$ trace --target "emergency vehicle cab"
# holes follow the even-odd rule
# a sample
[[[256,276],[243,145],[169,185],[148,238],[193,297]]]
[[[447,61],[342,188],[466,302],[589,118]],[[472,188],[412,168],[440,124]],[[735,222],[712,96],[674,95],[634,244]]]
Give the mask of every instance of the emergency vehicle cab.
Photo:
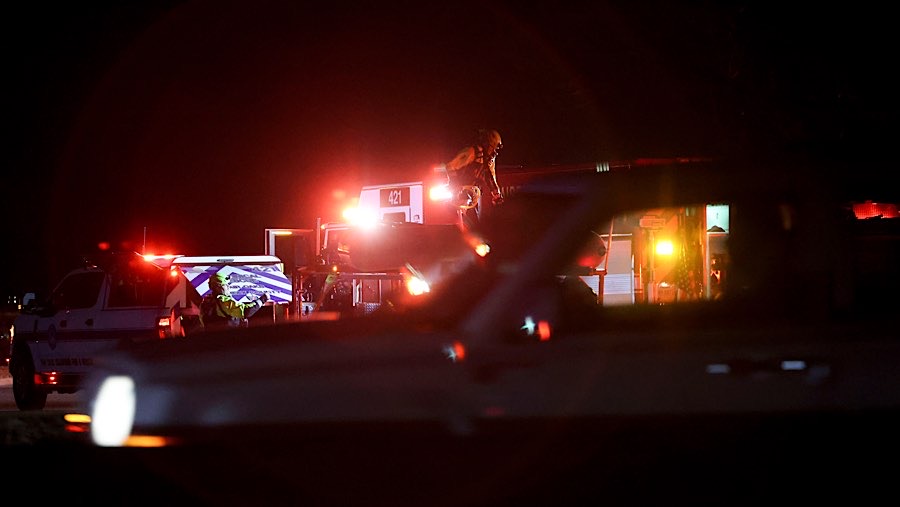
[[[90,260],[83,267],[73,270],[63,277],[46,300],[32,303],[24,307],[13,323],[10,351],[9,370],[13,379],[13,393],[18,408],[22,410],[42,409],[50,392],[71,393],[77,391],[99,354],[131,343],[180,337],[190,333],[198,322],[200,296],[180,270],[163,267],[134,252],[105,254]]]
[[[64,276],[46,300],[26,305],[13,322],[9,366],[12,377],[15,402],[20,410],[39,410],[44,408],[49,393],[69,394],[78,391],[99,355],[115,349],[143,342],[167,339],[180,339],[202,330],[199,307],[202,297],[209,292],[208,278],[220,270],[231,277],[233,295],[239,300],[253,299],[265,291],[272,302],[254,317],[254,322],[262,323],[272,321],[283,314],[291,299],[290,280],[284,275],[281,260],[273,256],[222,256],[144,255],[128,252],[99,255]]]

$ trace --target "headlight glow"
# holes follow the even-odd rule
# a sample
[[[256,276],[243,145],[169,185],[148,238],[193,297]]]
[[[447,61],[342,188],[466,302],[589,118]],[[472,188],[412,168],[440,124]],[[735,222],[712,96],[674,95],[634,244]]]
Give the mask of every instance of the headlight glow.
[[[110,376],[104,380],[94,401],[91,417],[91,436],[94,443],[101,446],[120,446],[124,444],[131,432],[135,414],[135,397],[134,382],[130,376]]]
[[[445,184],[441,184],[431,187],[429,190],[429,197],[431,201],[440,202],[449,201],[453,198],[453,194],[449,187],[449,185]]]
[[[430,286],[427,281],[421,278],[413,276],[408,279],[406,283],[408,292],[414,296],[418,296],[430,292]]]

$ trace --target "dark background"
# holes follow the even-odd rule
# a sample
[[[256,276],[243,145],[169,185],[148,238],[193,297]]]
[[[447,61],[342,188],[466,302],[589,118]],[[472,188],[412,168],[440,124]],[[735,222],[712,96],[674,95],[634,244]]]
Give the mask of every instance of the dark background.
[[[529,167],[665,156],[784,156],[801,153],[889,166],[897,116],[894,23],[886,8],[859,2],[784,6],[774,2],[452,2],[448,5],[416,2],[91,2],[87,5],[32,4],[5,7],[4,48],[7,52],[5,78],[4,236],[2,287],[4,296],[46,290],[84,255],[107,243],[111,249],[194,255],[262,254],[266,227],[313,228],[317,217],[335,221],[339,208],[365,184],[418,180],[464,145],[477,127],[496,127],[504,137],[501,166]]]

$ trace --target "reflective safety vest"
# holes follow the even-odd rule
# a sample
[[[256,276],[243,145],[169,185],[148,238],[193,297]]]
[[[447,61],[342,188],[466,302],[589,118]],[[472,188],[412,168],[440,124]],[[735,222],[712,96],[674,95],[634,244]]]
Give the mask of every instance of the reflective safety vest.
[[[203,297],[200,305],[201,315],[201,321],[205,329],[209,330],[240,326],[240,319],[234,318],[223,314],[220,308],[218,299],[215,294],[211,293]]]

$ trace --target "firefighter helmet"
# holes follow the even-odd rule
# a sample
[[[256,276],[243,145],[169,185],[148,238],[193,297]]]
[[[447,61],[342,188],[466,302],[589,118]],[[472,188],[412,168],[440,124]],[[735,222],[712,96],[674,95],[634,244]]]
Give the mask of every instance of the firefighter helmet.
[[[228,276],[220,272],[217,272],[209,278],[209,283],[210,289],[216,291],[220,291],[225,288],[229,278]]]
[[[497,130],[489,129],[480,129],[478,132],[478,143],[486,149],[496,152],[500,150],[502,146],[501,136]]]

